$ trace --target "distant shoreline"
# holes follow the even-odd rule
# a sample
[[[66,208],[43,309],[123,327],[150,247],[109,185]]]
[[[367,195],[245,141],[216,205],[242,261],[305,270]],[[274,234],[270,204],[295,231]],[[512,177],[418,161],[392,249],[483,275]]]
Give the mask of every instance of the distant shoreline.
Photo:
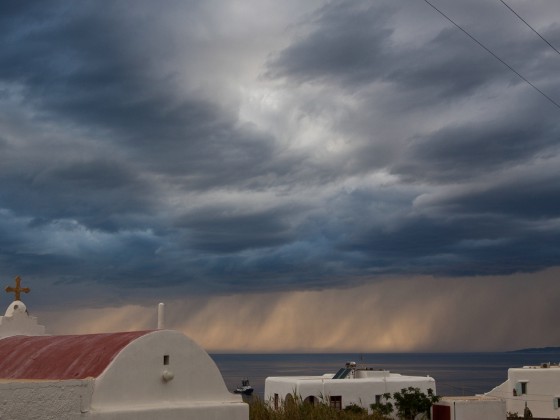
[[[543,347],[539,348],[528,348],[509,351],[507,352],[510,353],[556,353],[560,352],[560,347]]]

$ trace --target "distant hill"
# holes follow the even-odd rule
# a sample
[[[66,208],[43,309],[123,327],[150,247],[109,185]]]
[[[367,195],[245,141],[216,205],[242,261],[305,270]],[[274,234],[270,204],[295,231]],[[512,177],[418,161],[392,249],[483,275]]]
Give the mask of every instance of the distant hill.
[[[560,347],[543,347],[539,348],[531,348],[521,349],[510,351],[508,352],[513,353],[560,353]]]

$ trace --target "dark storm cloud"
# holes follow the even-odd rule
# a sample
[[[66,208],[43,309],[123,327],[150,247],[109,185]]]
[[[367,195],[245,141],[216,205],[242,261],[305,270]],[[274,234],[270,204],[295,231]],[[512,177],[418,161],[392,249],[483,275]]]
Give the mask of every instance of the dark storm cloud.
[[[394,83],[401,89],[416,91],[422,96],[424,102],[446,101],[464,97],[485,86],[497,78],[508,79],[513,83],[519,83],[512,75],[506,73],[502,65],[487,55],[485,51],[474,48],[472,41],[453,28],[446,28],[441,31],[430,43],[423,48],[407,51],[399,51],[399,57],[395,57],[389,62],[392,66],[388,71],[386,81]]]
[[[366,269],[368,263],[386,273],[445,275],[460,276],[510,274],[517,272],[536,271],[555,265],[560,257],[560,244],[556,232],[500,215],[456,216],[451,219],[442,219],[423,217],[412,217],[401,222],[397,229],[389,230],[378,228],[361,233],[349,244],[341,244],[342,250],[346,250],[346,246],[351,246],[352,250],[368,256],[368,261],[362,263]]]
[[[189,39],[174,40],[174,35],[164,30],[157,35],[139,29],[146,25],[159,25],[158,18],[142,12],[124,19],[116,18],[126,12],[125,3],[116,3],[106,8],[100,8],[92,3],[81,5],[45,2],[35,5],[35,10],[23,15],[17,14],[6,27],[0,60],[0,77],[6,81],[23,86],[22,93],[25,101],[35,106],[35,112],[44,118],[55,118],[78,124],[102,144],[124,148],[129,156],[147,169],[177,175],[198,174],[190,180],[191,187],[203,188],[251,177],[262,171],[262,167],[252,170],[254,162],[266,163],[272,152],[269,136],[247,125],[238,125],[234,111],[220,104],[221,98],[211,98],[189,91],[185,95],[177,94],[178,75],[173,72],[158,71],[156,60],[169,53],[167,43],[182,42],[192,60],[198,60],[199,51],[194,49]],[[147,56],[144,47],[158,48],[154,58]]]
[[[2,3],[0,16],[0,270],[69,283],[102,282],[136,298],[165,281],[177,293],[217,293],[341,286],[382,275],[405,274],[469,275],[538,270],[559,264],[557,168],[559,164],[558,109],[422,2],[366,1],[275,4],[278,13],[270,14],[263,5],[167,1],[157,6],[150,2],[76,3],[54,2]],[[560,91],[558,56],[505,9],[479,1],[467,7],[441,0],[438,4],[552,97]],[[555,7],[538,2],[543,13],[531,9],[531,22],[556,44],[560,44],[558,25],[551,21]]]
[[[482,170],[486,173],[499,171],[506,167],[540,156],[557,153],[559,134],[555,118],[542,118],[538,124],[531,118],[521,117],[514,121],[504,119],[487,121],[470,121],[456,126],[450,125],[421,137],[412,139],[402,157],[402,163],[397,162],[391,171],[412,181],[444,183],[451,181],[458,182],[479,177]]]
[[[344,90],[354,91],[374,82],[394,83],[401,90],[414,91],[418,90],[424,99],[430,98],[434,101],[448,100],[454,97],[462,97],[485,85],[497,77],[519,83],[512,74],[508,74],[503,65],[494,59],[485,51],[474,46],[471,40],[455,28],[445,27],[435,31],[428,43],[421,46],[410,44],[399,45],[393,33],[394,17],[398,8],[395,3],[383,2],[372,3],[360,1],[347,4],[340,2],[331,2],[316,14],[308,34],[270,59],[268,63],[269,69],[267,75],[274,78],[283,78],[291,82],[299,83],[308,82],[337,84]],[[526,45],[515,45],[534,54],[545,49],[537,42],[528,43],[525,39]]]
[[[318,80],[337,80],[341,83],[349,86],[371,82],[383,76],[385,68],[384,63],[390,59],[391,52],[390,37],[392,30],[385,21],[391,14],[390,7],[379,7],[365,1],[358,1],[351,4],[336,2],[330,3],[318,11],[309,25],[312,26],[309,33],[270,59],[267,77],[285,77],[300,83]]]
[[[239,251],[252,248],[271,247],[288,243],[294,240],[297,236],[290,228],[289,220],[282,220],[282,212],[286,219],[289,219],[289,213],[280,209],[253,214],[233,214],[227,215],[227,209],[220,208],[215,210],[207,209],[184,217],[184,222],[179,222],[179,226],[188,229],[187,235],[194,248],[209,252],[225,253]]]
[[[115,162],[105,161],[81,161],[77,160],[45,171],[25,174],[12,174],[0,176],[3,183],[2,198],[6,202],[5,206],[20,214],[34,217],[39,216],[33,220],[54,220],[73,219],[90,228],[113,231],[126,226],[126,221],[117,219],[125,214],[131,215],[148,211],[152,205],[148,188],[139,181],[133,173]]]
[[[560,174],[556,168],[551,168],[548,173],[542,174],[520,173],[510,178],[485,185],[481,185],[450,192],[437,197],[432,200],[428,198],[423,203],[426,207],[435,209],[439,212],[473,214],[490,214],[499,215],[505,218],[514,218],[520,221],[526,221],[555,219],[560,213],[560,188],[556,180]]]
[[[334,84],[344,91],[354,93],[359,85],[365,105],[375,107],[374,99],[368,100],[368,85],[378,82],[393,82],[402,110],[412,111],[415,106],[432,106],[435,112],[442,104],[467,100],[494,86],[514,87],[524,85],[522,80],[454,27],[435,28],[433,38],[419,47],[413,43],[397,46],[391,29],[395,8],[362,3],[346,6],[333,1],[318,13],[308,34],[269,61],[269,75],[296,83],[313,83],[327,89]],[[378,268],[385,272],[457,274],[483,274],[535,270],[557,264],[559,244],[555,234],[528,225],[526,218],[556,218],[560,213],[553,173],[529,183],[512,175],[509,181],[492,185],[492,178],[487,178],[488,185],[478,190],[445,194],[453,187],[443,190],[436,215],[417,216],[413,208],[398,221],[393,229],[384,229],[378,226],[349,235],[349,225],[342,229],[350,240],[340,242],[341,249],[352,249],[370,257],[362,268]],[[428,183],[434,186],[458,185],[488,176],[502,176],[515,166],[538,165],[545,160],[558,160],[558,113],[541,97],[538,105],[534,99],[527,107],[522,102],[507,115],[493,109],[481,118],[465,119],[461,114],[453,115],[440,129],[425,135],[415,133],[412,140],[404,141],[401,153],[383,165],[377,160],[374,167],[386,167],[403,181],[419,184]],[[543,59],[553,68],[558,67],[544,43],[533,37],[512,37],[515,41],[492,34],[488,43],[521,72],[538,83],[551,78],[551,72],[538,72],[533,63]],[[355,167],[362,170],[371,165],[383,142],[395,142],[390,138],[383,140],[376,136],[364,145]],[[388,121],[374,121],[369,127],[373,132]],[[528,96],[539,96],[525,86]],[[539,244],[546,244],[546,252],[539,251]],[[548,34],[554,37],[555,30],[549,27]],[[477,33],[483,39],[490,31]],[[393,117],[405,119],[406,113]]]

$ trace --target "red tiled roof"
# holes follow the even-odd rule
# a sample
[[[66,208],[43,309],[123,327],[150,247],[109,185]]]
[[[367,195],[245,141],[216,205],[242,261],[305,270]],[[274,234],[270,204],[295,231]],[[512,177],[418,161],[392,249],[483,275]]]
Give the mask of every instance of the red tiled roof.
[[[125,332],[81,335],[49,336],[14,336],[0,339],[0,379],[81,379],[89,377],[98,377],[121,350],[134,340],[153,331],[136,331],[134,332]]]

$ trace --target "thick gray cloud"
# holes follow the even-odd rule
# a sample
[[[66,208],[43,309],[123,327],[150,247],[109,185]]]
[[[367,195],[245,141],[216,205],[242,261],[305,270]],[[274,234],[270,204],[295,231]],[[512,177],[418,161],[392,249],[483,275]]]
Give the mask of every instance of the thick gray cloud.
[[[523,163],[540,156],[557,154],[558,142],[560,134],[553,118],[542,118],[537,125],[533,120],[519,115],[519,120],[509,121],[504,115],[498,119],[470,121],[456,125],[449,125],[438,130],[410,140],[409,144],[400,161],[396,161],[391,171],[411,181],[418,180],[437,183],[462,182],[478,177],[481,171],[490,172],[505,170],[510,166]]]
[[[166,283],[160,294],[253,292],[341,287],[392,275],[434,275],[457,276],[531,272],[560,264],[558,167],[559,163],[559,109],[423,2],[388,1],[322,2],[309,2],[183,2],[114,2],[101,8],[96,2],[4,2],[0,7],[0,272],[54,285],[111,285],[114,300],[144,299]],[[560,101],[560,57],[502,5],[479,1],[466,5],[440,0],[434,3],[556,101]],[[511,5],[556,46],[560,45],[559,5],[537,1],[531,7],[512,1]],[[77,299],[94,305],[95,295]]]

